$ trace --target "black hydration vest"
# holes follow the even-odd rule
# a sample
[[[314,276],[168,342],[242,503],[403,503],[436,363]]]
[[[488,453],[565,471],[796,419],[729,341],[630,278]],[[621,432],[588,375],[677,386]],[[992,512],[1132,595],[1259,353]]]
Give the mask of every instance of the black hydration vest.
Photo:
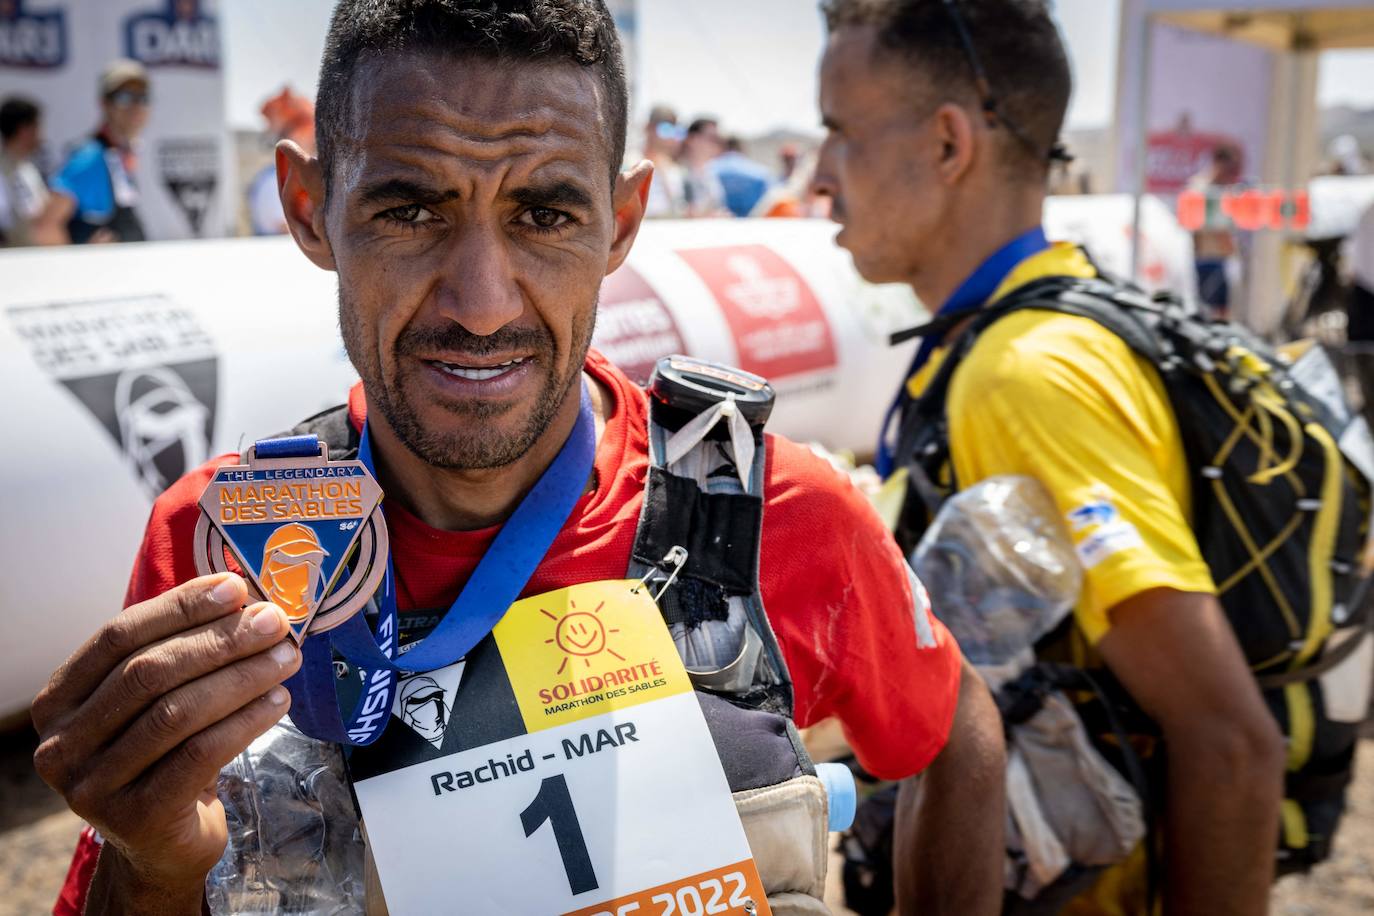
[[[910,472],[910,486],[896,536],[909,556],[942,501],[958,488],[950,459],[946,401],[953,376],[983,330],[1010,313],[1033,310],[1085,317],[1113,332],[1160,374],[1184,443],[1192,493],[1192,528],[1218,589],[1218,597],[1267,702],[1286,735],[1299,737],[1307,752],[1286,775],[1286,810],[1277,863],[1279,873],[1302,870],[1327,857],[1351,775],[1358,726],[1328,719],[1319,676],[1346,659],[1362,641],[1370,613],[1364,600],[1368,581],[1358,570],[1368,531],[1370,480],[1341,452],[1340,441],[1353,420],[1343,403],[1334,403],[1294,375],[1290,362],[1238,324],[1202,320],[1172,297],[1151,297],[1120,282],[1052,276],[1029,284],[975,314],[953,342],[925,392],[908,405],[899,425],[897,461]],[[1092,671],[1087,681],[1108,686],[1078,708],[1104,753],[1140,786],[1140,762],[1122,758],[1120,732],[1158,736],[1158,730],[1105,671]],[[1071,690],[1085,687],[1081,669],[1049,663],[1031,676]],[[1074,637],[1071,621],[1036,647],[1041,659],[1069,657],[1064,644]],[[1026,715],[1024,697],[1001,697],[1004,716],[1014,704]],[[1331,636],[1347,631],[1347,638],[1331,651]],[[1141,791],[1148,808],[1162,793]]]
[[[758,579],[766,445],[763,430],[774,400],[773,389],[759,376],[679,356],[661,358],[648,385],[650,466],[627,577],[645,580],[674,636],[712,622],[744,621],[740,650],[730,662],[705,668],[685,662],[754,854],[773,911],[780,914],[822,913],[826,836],[825,792],[793,721],[793,684],[762,602]],[[747,489],[732,458],[728,423],[716,423],[686,457],[705,460],[667,463],[666,440],[693,420],[728,400],[747,420],[754,447]],[[317,435],[333,460],[356,458],[360,437],[343,404],[306,419],[290,435]],[[786,823],[795,849],[780,847],[775,813],[781,806],[808,812],[807,837],[795,822]],[[344,687],[359,680],[342,659],[336,659],[345,709],[352,701]],[[367,772],[370,746],[350,749],[350,768]],[[821,874],[804,878],[797,864],[815,857],[822,863]],[[684,464],[710,468],[698,478],[683,476],[674,470]],[[687,552],[684,564],[670,563],[670,556],[678,546]]]

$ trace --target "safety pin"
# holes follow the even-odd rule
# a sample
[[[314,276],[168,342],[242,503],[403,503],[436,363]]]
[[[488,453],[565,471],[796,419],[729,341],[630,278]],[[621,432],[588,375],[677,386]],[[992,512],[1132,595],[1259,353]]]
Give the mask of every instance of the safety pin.
[[[672,565],[672,572],[656,594],[651,597],[655,602],[659,601],[668,588],[672,585],[684,567],[688,557],[686,549],[680,546],[674,546],[657,565],[646,573],[637,584],[630,589],[631,593],[638,594],[652,576],[664,565]]]

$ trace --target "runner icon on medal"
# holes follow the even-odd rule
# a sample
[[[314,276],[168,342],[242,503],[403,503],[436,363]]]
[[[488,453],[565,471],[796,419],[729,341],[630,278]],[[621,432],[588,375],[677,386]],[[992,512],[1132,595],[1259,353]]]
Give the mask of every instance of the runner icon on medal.
[[[321,572],[322,563],[329,554],[321,545],[315,532],[307,526],[296,523],[288,523],[279,527],[268,536],[264,549],[260,578],[267,599],[282,608],[291,623],[299,623],[307,618],[312,607],[322,597],[323,583]]]

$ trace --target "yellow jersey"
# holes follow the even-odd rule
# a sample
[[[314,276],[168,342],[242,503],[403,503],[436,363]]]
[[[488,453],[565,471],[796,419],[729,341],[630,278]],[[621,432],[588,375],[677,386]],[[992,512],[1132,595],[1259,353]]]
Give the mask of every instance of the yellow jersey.
[[[1158,372],[1119,337],[1090,318],[1027,309],[998,320],[982,333],[952,378],[946,404],[952,471],[960,489],[995,475],[1018,474],[1038,479],[1053,497],[1065,521],[1084,570],[1084,586],[1074,616],[1079,630],[1093,646],[1111,629],[1110,609],[1135,595],[1159,587],[1215,594],[1217,589],[1190,526],[1191,502],[1188,468],[1178,426]],[[1066,916],[1123,916],[1145,912],[1146,886],[1143,847],[1138,847],[1129,859],[1105,871],[1092,888],[1065,906]],[[1084,253],[1073,245],[1058,243],[1020,262],[988,300],[994,303],[1028,283],[1048,276],[1094,277],[1098,274]],[[941,347],[907,384],[913,398],[924,391],[948,353]]]
[[[1081,631],[1094,646],[1110,628],[1109,610],[1132,596],[1157,587],[1215,594],[1215,585],[1191,529],[1189,478],[1181,437],[1162,382],[1154,368],[1113,333],[1089,318],[1030,310],[1010,314],[984,330],[952,378],[947,401],[951,466],[960,489],[997,474],[1033,476],[1047,488],[1062,513],[1084,569],[1084,588],[1074,616]],[[1077,247],[1061,242],[1020,262],[989,300],[995,302],[1029,282],[1049,276],[1094,277],[1097,271]],[[948,353],[942,347],[908,383],[909,393],[920,395]]]

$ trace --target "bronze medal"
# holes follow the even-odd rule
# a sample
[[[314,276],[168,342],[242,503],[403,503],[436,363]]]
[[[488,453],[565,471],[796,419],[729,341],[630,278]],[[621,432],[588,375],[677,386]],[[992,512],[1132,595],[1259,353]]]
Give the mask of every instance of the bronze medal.
[[[194,557],[199,574],[230,570],[230,560],[246,576],[253,599],[273,602],[287,614],[293,639],[300,645],[307,633],[320,633],[342,623],[365,606],[382,581],[387,568],[388,535],[381,509],[382,489],[360,460],[329,461],[326,444],[301,437],[290,440],[268,440],[249,448],[240,465],[218,468],[199,500],[200,513],[195,532]],[[299,452],[302,446],[315,453],[276,457],[280,451]],[[277,444],[290,442],[296,448],[280,449]],[[273,457],[258,457],[259,449]]]

